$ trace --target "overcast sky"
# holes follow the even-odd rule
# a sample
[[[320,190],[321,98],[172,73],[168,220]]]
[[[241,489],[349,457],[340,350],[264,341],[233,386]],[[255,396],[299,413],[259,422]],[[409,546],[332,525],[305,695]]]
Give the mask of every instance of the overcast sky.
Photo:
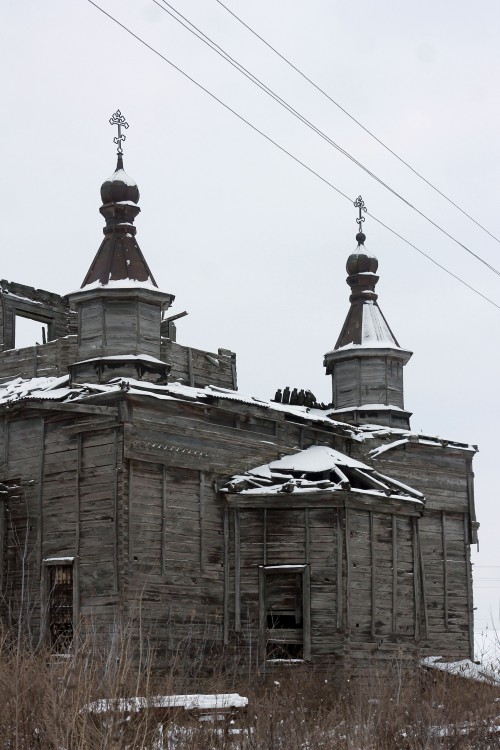
[[[171,312],[190,312],[177,326],[180,343],[211,350],[223,347],[238,352],[239,389],[269,398],[283,386],[311,389],[320,401],[331,401],[331,385],[322,368],[322,355],[334,346],[349,306],[344,262],[356,245],[356,209],[336,192],[276,148],[84,0],[3,3],[0,12],[1,117],[0,132],[0,207],[2,223],[2,278],[66,294],[79,287],[103,236],[98,187],[115,170],[114,130],[107,121],[118,107],[126,117],[125,170],[138,182],[141,196],[137,238],[161,289],[177,295]],[[500,6],[497,0],[438,2],[307,0],[224,0],[226,4],[377,136],[499,238],[498,197],[500,105],[498,95]],[[368,217],[364,226],[367,248],[379,258],[379,303],[401,345],[415,352],[406,368],[405,395],[414,429],[480,445],[475,461],[477,510],[480,523],[480,555],[475,555],[476,630],[499,623],[500,586],[498,458],[499,408],[499,309],[480,298]],[[221,60],[150,0],[97,0],[101,6],[248,120],[354,200],[361,193],[370,212],[500,305],[500,279]],[[455,210],[273,54],[213,0],[172,0],[172,5],[347,151],[460,241],[498,269],[499,244]]]

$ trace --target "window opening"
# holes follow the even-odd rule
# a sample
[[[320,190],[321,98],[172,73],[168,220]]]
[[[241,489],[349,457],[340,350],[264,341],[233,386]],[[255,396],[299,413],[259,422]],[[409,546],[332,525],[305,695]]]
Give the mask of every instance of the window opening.
[[[265,581],[265,614],[266,636],[265,659],[304,659],[304,584],[303,570],[297,571],[282,571],[270,569],[266,570]]]
[[[73,566],[65,564],[48,565],[49,587],[49,597],[48,608],[50,643],[51,651],[55,653],[67,653],[71,648],[73,637]]]
[[[39,344],[44,344],[48,339],[48,324],[41,321],[15,314],[15,329],[14,344],[15,348],[22,348]]]

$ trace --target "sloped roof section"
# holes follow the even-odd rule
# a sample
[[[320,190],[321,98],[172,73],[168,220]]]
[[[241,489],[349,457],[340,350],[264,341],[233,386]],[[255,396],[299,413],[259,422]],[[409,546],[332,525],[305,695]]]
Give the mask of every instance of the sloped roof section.
[[[360,299],[356,304],[352,303],[339,338],[335,346],[335,350],[356,346],[391,348],[400,348],[399,344],[376,301],[368,299]]]
[[[371,467],[344,454],[328,446],[312,446],[304,450],[248,471],[241,475],[234,476],[226,486],[225,492],[248,495],[261,494],[282,494],[299,493],[334,492],[341,490],[355,491],[380,497],[384,497],[406,501],[418,506],[425,505],[425,498],[422,493],[404,484],[378,472]]]
[[[141,286],[145,284],[157,288],[157,284],[141,251],[135,237],[125,233],[121,234],[115,232],[105,237],[82,284],[82,289],[92,285],[107,286],[120,286],[116,282],[125,281],[127,286]]]

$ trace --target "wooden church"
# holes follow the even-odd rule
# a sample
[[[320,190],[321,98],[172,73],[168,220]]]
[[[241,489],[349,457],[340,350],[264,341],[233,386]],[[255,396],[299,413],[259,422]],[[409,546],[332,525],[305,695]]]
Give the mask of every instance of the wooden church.
[[[366,249],[360,221],[356,248],[347,261],[350,308],[335,348],[324,356],[325,371],[332,379],[332,405],[318,405],[310,392],[278,391],[273,400],[264,401],[237,391],[235,354],[230,351],[205,352],[177,342],[174,318],[167,313],[175,296],[159,289],[137,242],[134,222],[140,211],[138,186],[124,171],[119,137],[117,170],[101,187],[104,238],[79,290],[64,296],[1,280],[0,284],[0,559],[1,617],[6,625],[61,654],[74,648],[77,633],[90,627],[104,638],[119,623],[127,623],[138,637],[139,629],[164,660],[187,639],[201,647],[208,641],[255,669],[287,663],[329,664],[340,675],[355,675],[396,658],[440,655],[467,658],[473,653],[473,613],[470,545],[477,541],[472,462],[476,447],[414,432],[404,403],[403,370],[412,354],[399,345],[376,300],[377,260]],[[45,343],[16,350],[15,323],[17,316],[43,322],[47,331]]]

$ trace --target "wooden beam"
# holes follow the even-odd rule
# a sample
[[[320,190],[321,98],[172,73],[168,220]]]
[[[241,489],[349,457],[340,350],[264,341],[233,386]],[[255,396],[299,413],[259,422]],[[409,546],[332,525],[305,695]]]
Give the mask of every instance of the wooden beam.
[[[205,549],[205,472],[200,470],[199,475],[199,515],[200,537],[200,571],[204,573]]]
[[[420,532],[419,519],[416,519],[417,542],[418,546],[420,567],[422,594],[422,604],[424,616],[425,632],[425,637],[428,638],[429,628],[427,600],[427,592],[425,571],[422,547],[420,540]]]
[[[37,541],[37,554],[38,572],[39,578],[42,574],[43,546],[43,482],[45,446],[45,422],[42,417],[41,423],[40,446],[37,497],[37,512],[38,516]],[[8,440],[8,431],[7,429],[6,438],[6,443]]]
[[[133,559],[133,521],[132,514],[133,492],[133,461],[129,459],[128,482],[128,501],[127,505],[128,507],[128,556],[129,566]]]
[[[75,488],[75,555],[78,559],[80,552],[80,522],[81,512],[80,483],[82,460],[82,438],[81,434],[77,434],[77,452],[76,465]]]
[[[337,618],[336,625],[337,629],[342,629],[343,606],[343,592],[342,569],[343,543],[340,515],[340,510],[336,508],[336,535],[337,557]]]
[[[119,434],[118,429],[114,429],[114,466],[113,495],[113,525],[114,529],[113,550],[113,593],[118,593],[119,589],[119,575],[118,571],[119,567],[119,559],[118,538],[119,534],[118,513],[118,473],[119,439]],[[79,559],[77,556],[77,563]]]
[[[304,511],[305,519],[305,563],[309,565],[310,559],[310,527],[309,508],[306,507]]]
[[[229,511],[226,506],[224,509],[223,522],[223,545],[224,567],[223,615],[224,643],[226,646],[229,642]]]
[[[266,641],[267,619],[266,588],[266,575],[264,566],[259,566],[259,663],[265,670],[266,652]]]
[[[264,508],[263,513],[263,564],[266,565],[267,563],[267,508]]]
[[[188,359],[188,371],[189,385],[193,387],[195,383],[194,379],[193,362],[192,353],[192,349],[188,347],[187,349]]]
[[[370,538],[370,549],[371,571],[371,634],[373,638],[375,635],[375,609],[376,605],[375,590],[376,583],[375,570],[375,550],[374,527],[374,516],[372,511],[369,514]]]
[[[469,657],[472,661],[474,658],[474,639],[473,616],[473,603],[472,580],[472,569],[470,555],[469,525],[470,519],[468,514],[464,514],[463,520],[464,526],[464,550],[466,565],[466,580],[468,619],[469,653]]]
[[[449,600],[448,595],[448,572],[447,549],[446,524],[446,514],[444,509],[441,514],[442,536],[443,564],[443,585],[444,607],[444,627],[448,630],[448,604]]]
[[[167,518],[167,469],[164,464],[162,467],[162,507],[161,530],[161,565],[162,575],[166,575],[166,554],[167,532],[166,520]]]
[[[397,518],[393,513],[392,518],[392,631],[394,634],[397,630],[397,579],[398,557],[397,534]]]
[[[34,402],[21,402],[19,405],[20,408],[30,410],[38,410],[58,412],[80,413],[112,416],[116,416],[116,406],[100,406],[74,402],[62,403],[49,400],[41,400]]]
[[[110,429],[121,426],[121,421],[117,421],[116,419],[112,419],[108,418],[98,419],[67,426],[60,429],[61,434],[72,435],[76,435],[79,433],[98,431],[106,429]]]
[[[0,504],[0,596],[3,597],[4,591],[4,577],[5,555],[5,530],[6,532],[5,523],[5,501],[1,499]]]
[[[235,570],[235,585],[234,589],[235,605],[235,631],[239,632],[241,629],[240,590],[241,566],[240,532],[240,517],[238,509],[234,509],[233,513],[234,529]]]
[[[418,585],[418,550],[416,528],[416,519],[412,517],[411,522],[413,555],[413,573],[414,607],[414,636],[415,640],[418,640],[420,631],[419,625],[420,611],[419,590]]]
[[[346,557],[346,610],[345,619],[346,629],[350,631],[350,558],[349,527],[349,510],[346,506],[345,511],[345,519],[344,523],[345,529]]]
[[[304,569],[303,576],[303,656],[304,660],[311,660],[311,597],[310,574],[310,566],[307,564]]]

